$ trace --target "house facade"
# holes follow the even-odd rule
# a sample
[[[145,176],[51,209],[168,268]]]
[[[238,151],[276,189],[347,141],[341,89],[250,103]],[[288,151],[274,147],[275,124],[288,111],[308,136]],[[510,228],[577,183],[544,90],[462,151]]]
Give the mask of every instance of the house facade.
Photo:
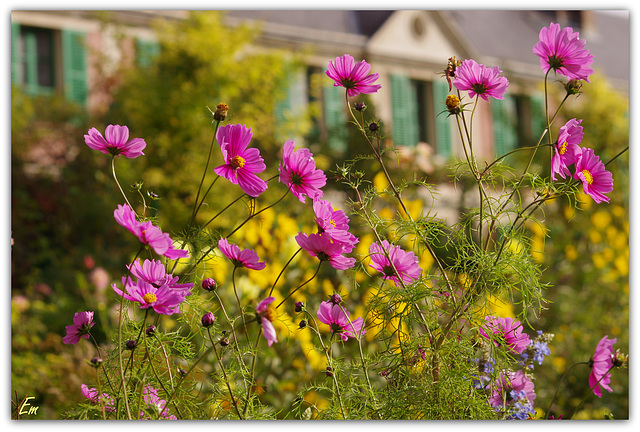
[[[329,61],[348,52],[357,60],[366,59],[380,76],[381,91],[371,96],[377,115],[385,126],[385,133],[395,145],[412,148],[423,142],[444,160],[461,154],[462,148],[455,122],[441,114],[449,87],[441,75],[450,57],[461,59],[471,58],[490,67],[498,66],[511,83],[504,101],[491,103],[480,101],[474,119],[474,142],[476,155],[489,160],[518,146],[533,145],[543,127],[542,75],[538,58],[530,51],[537,41],[539,29],[554,21],[580,32],[595,59],[594,68],[604,74],[615,88],[626,91],[629,85],[629,13],[602,11],[521,11],[464,10],[446,11],[414,10],[367,11],[336,10],[229,10],[224,18],[230,27],[245,22],[260,22],[261,34],[256,43],[259,49],[277,49],[303,53],[308,68],[292,79],[282,110],[298,110],[310,102],[310,75],[326,70]],[[116,60],[125,57],[143,66],[159,50],[149,23],[159,17],[178,20],[186,17],[187,11],[110,11],[108,21],[100,11],[16,10],[11,13],[12,48],[11,53],[11,80],[31,94],[61,92],[69,99],[84,105],[90,110],[99,105],[103,96],[92,85],[98,78],[95,60],[90,58],[96,52]],[[328,79],[322,93],[322,130],[331,147],[339,151],[345,148],[344,124],[347,120],[343,99],[343,89],[333,87]],[[109,22],[116,22],[129,38],[124,42],[116,37]]]

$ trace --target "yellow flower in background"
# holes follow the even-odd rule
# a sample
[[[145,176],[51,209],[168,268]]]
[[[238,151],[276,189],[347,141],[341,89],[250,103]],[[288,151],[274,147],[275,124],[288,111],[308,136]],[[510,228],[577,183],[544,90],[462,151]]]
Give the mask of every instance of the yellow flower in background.
[[[487,300],[487,305],[491,315],[497,316],[503,318],[515,318],[515,316],[512,304],[502,299],[496,297],[492,295],[488,295]]]
[[[414,221],[420,218],[424,204],[420,198],[415,200],[405,200],[404,203],[406,207],[409,214]],[[403,218],[408,219],[407,215],[402,206],[398,203],[398,209],[399,215]]]
[[[601,243],[602,241],[602,235],[597,231],[593,229],[589,230],[589,238],[591,243],[596,244]]]
[[[389,187],[389,184],[384,172],[380,171],[375,176],[372,183],[375,188],[378,192],[382,192]]]
[[[611,224],[612,220],[611,216],[608,212],[601,210],[594,212],[591,216],[591,222],[594,227],[600,230],[603,230]]]
[[[583,192],[578,192],[578,194],[576,194],[576,198],[578,201],[581,209],[585,210],[589,210],[592,206],[593,202],[592,198]]]
[[[570,245],[565,246],[564,250],[566,258],[570,261],[573,261],[578,258],[578,252],[576,248],[572,244],[568,244]]]

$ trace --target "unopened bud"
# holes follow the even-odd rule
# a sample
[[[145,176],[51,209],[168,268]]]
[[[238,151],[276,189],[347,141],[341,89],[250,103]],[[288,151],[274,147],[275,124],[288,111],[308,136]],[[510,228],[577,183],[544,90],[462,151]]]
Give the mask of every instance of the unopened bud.
[[[337,305],[341,303],[342,301],[342,299],[340,295],[335,293],[334,294],[330,296],[329,301],[335,305]]]
[[[299,301],[294,304],[294,309],[296,313],[301,313],[304,308],[304,303],[300,301]]]
[[[456,115],[460,113],[461,111],[460,101],[458,97],[455,95],[448,95],[445,100],[445,104],[447,108],[450,113]]]
[[[207,312],[201,319],[202,326],[206,328],[210,327],[214,324],[215,320],[215,317],[212,312]]]
[[[146,335],[148,336],[152,336],[155,334],[156,326],[154,325],[149,325],[146,330]]]
[[[612,360],[613,366],[617,367],[621,367],[626,366],[626,365],[628,361],[628,354],[625,354],[621,353],[619,349],[612,355]]]
[[[103,361],[102,358],[98,357],[95,357],[91,359],[90,362],[93,367],[98,368],[100,367]]]
[[[217,287],[217,283],[214,279],[210,278],[209,278],[202,280],[202,288],[207,291],[214,291]]]
[[[583,83],[581,80],[575,79],[570,79],[565,86],[565,89],[568,95],[576,95],[581,93],[581,91]]]
[[[136,345],[137,344],[135,340],[128,340],[125,344],[126,349],[131,350],[135,349]]]
[[[219,103],[217,106],[213,116],[214,120],[219,121],[224,121],[226,117],[229,110],[229,106],[225,103]]]
[[[368,125],[368,129],[372,132],[374,132],[378,130],[379,128],[379,124],[376,122],[372,122]]]
[[[355,104],[355,107],[356,111],[362,112],[363,111],[366,109],[366,104],[363,102],[359,102]]]
[[[222,347],[225,347],[229,345],[229,339],[225,337],[226,338],[222,338],[219,342]]]
[[[299,324],[299,329],[303,329],[306,328],[307,324],[306,320],[301,320]]]

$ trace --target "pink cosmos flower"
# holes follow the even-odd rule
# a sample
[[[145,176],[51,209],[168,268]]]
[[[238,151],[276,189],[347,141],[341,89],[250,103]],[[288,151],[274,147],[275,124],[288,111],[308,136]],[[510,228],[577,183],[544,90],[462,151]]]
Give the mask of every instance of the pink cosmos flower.
[[[158,390],[149,385],[145,385],[143,389],[143,400],[146,405],[151,411],[155,415],[152,417],[148,415],[143,412],[140,413],[140,419],[157,419],[156,414],[161,414],[160,418],[166,420],[177,420],[176,415],[171,415],[167,409],[165,409],[167,403],[166,400],[160,398],[158,394]]]
[[[259,302],[255,310],[255,311],[263,329],[263,335],[267,341],[269,348],[274,343],[278,342],[275,329],[272,323],[278,317],[275,308],[271,304],[276,298],[270,296]]]
[[[328,301],[321,303],[317,313],[318,319],[323,323],[329,325],[332,333],[337,334],[341,337],[343,341],[347,341],[350,338],[358,338],[365,334],[364,323],[363,319],[360,317],[353,321],[349,321],[350,313],[342,308],[339,304]]]
[[[595,155],[593,149],[587,148],[583,148],[576,161],[575,166],[576,171],[574,175],[574,179],[578,179],[582,181],[584,193],[592,197],[596,203],[605,202],[609,202],[609,198],[605,194],[613,191],[613,180],[611,172],[607,171],[604,164],[599,157]]]
[[[224,126],[219,128],[216,134],[216,138],[220,146],[225,164],[214,169],[215,173],[240,186],[245,193],[253,197],[257,197],[267,189],[267,182],[258,177],[257,174],[266,170],[266,165],[257,148],[247,148],[252,138],[252,130],[244,125],[237,124]]]
[[[66,326],[66,336],[63,337],[63,343],[68,344],[75,344],[79,342],[81,338],[89,339],[90,331],[94,324],[93,320],[94,312],[92,311],[88,311],[82,312],[75,313],[73,318],[74,324],[72,325]]]
[[[541,68],[545,73],[551,69],[560,74],[570,79],[584,80],[589,82],[589,77],[593,72],[593,68],[587,67],[593,63],[593,57],[585,47],[586,41],[579,38],[579,33],[574,31],[571,27],[561,28],[559,24],[555,23],[550,23],[549,27],[543,27],[540,31],[539,36],[539,40],[533,48],[533,53],[540,57],[540,64]]]
[[[503,343],[513,352],[519,354],[526,349],[530,342],[529,335],[522,333],[523,327],[520,321],[513,320],[512,318],[503,318],[491,316],[486,316],[484,324],[479,329],[480,334],[484,337],[490,340],[498,347]]]
[[[391,244],[386,240],[382,240],[382,245],[376,242],[371,245],[369,251],[371,258],[371,267],[384,274],[385,279],[389,278],[395,282],[396,286],[400,285],[400,278],[404,284],[409,284],[419,279],[422,271],[419,265],[419,258],[412,252],[407,252],[398,246]],[[384,253],[388,253],[390,261]]]
[[[180,290],[185,296],[190,294],[190,291],[193,286],[193,283],[178,284],[179,277],[167,273],[164,265],[161,261],[144,259],[146,260],[141,264],[138,258],[134,263],[127,266],[133,276],[150,284],[156,287],[166,285],[171,289]]]
[[[135,213],[127,204],[123,205],[119,205],[114,212],[114,217],[119,224],[127,229],[138,238],[140,242],[151,247],[157,254],[165,256],[170,259],[188,258],[189,254],[187,250],[175,249],[171,238],[168,233],[163,233],[159,228],[153,225],[151,221],[141,222],[137,221]]]
[[[453,84],[458,90],[468,91],[470,97],[472,98],[477,95],[487,101],[492,97],[496,99],[502,100],[509,84],[507,78],[499,75],[502,71],[497,67],[489,68],[484,65],[478,63],[471,59],[463,60],[461,65],[456,68],[456,75]]]
[[[489,399],[490,404],[495,407],[502,407],[510,404],[513,400],[513,395],[519,393],[523,395],[532,404],[536,397],[535,388],[534,384],[525,374],[521,369],[516,372],[508,371],[500,372],[498,377],[491,387],[491,395]]]
[[[584,133],[581,124],[582,120],[576,120],[575,118],[570,120],[560,128],[557,142],[554,146],[555,151],[551,161],[551,177],[554,182],[556,179],[555,174],[559,174],[564,179],[567,175],[571,176],[568,166],[574,163],[581,152],[581,147],[578,145],[582,140]]]
[[[364,59],[355,65],[353,56],[346,54],[335,58],[334,62],[329,62],[328,69],[326,73],[328,77],[335,81],[334,86],[341,86],[347,89],[347,93],[350,98],[359,94],[369,94],[377,92],[382,86],[374,83],[379,78],[379,73],[369,74],[371,67]]]
[[[122,155],[128,158],[135,158],[144,154],[142,150],[146,147],[145,141],[140,138],[134,138],[128,141],[129,135],[129,131],[127,126],[113,125],[107,125],[105,132],[106,140],[96,128],[91,128],[85,136],[85,143],[91,148],[99,151],[105,154],[110,154],[114,156]]]
[[[119,289],[115,283],[112,286],[113,290],[119,295],[130,301],[139,303],[141,309],[145,309],[152,308],[156,313],[166,315],[171,315],[175,313],[180,313],[180,305],[190,293],[186,294],[184,291],[172,289],[166,284],[157,287],[143,280],[139,280],[134,283],[129,277],[122,277],[122,283],[125,288],[126,293]]]
[[[221,238],[218,243],[218,246],[220,250],[227,258],[231,260],[235,267],[244,267],[255,270],[263,270],[266,266],[266,262],[260,262],[256,252],[253,250],[248,249],[242,250],[235,244],[230,244],[226,238]]]
[[[302,148],[294,151],[295,143],[293,140],[289,140],[284,144],[283,151],[282,160],[279,166],[279,181],[289,187],[293,195],[297,197],[304,204],[306,195],[312,199],[323,196],[323,191],[320,189],[326,185],[326,176],[322,170],[316,168],[315,162],[312,153],[306,148]]]
[[[341,270],[345,270],[354,266],[356,261],[355,258],[351,258],[343,256],[345,249],[343,245],[333,240],[328,233],[307,234],[300,232],[295,238],[300,247],[308,252],[312,256],[316,257],[321,261],[328,261],[334,269]]]
[[[334,210],[331,203],[320,198],[314,198],[313,203],[313,208],[319,233],[327,233],[336,242],[344,245],[344,253],[350,253],[359,241],[357,237],[349,232],[349,219],[342,210]]]
[[[115,402],[113,398],[106,393],[103,393],[101,397],[98,396],[98,391],[94,388],[89,388],[87,385],[83,384],[81,386],[81,391],[84,397],[94,404],[99,404],[101,398],[105,400],[105,410],[111,412],[115,412]]]
[[[613,391],[609,385],[611,377],[609,371],[613,366],[613,344],[615,344],[617,340],[616,338],[610,339],[605,335],[599,342],[596,347],[595,352],[589,363],[591,370],[589,378],[589,385],[596,396],[602,397],[602,388],[610,392]]]

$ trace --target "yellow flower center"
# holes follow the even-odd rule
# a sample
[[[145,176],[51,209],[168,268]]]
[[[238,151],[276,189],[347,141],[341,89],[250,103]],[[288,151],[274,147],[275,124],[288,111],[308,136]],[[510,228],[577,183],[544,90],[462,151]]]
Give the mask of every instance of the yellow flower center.
[[[149,304],[153,303],[157,301],[157,296],[151,293],[145,293],[142,298],[145,302],[145,303]]]
[[[585,169],[581,171],[587,183],[590,185],[593,183],[593,177],[591,173],[587,170]]]
[[[240,156],[235,156],[230,162],[231,166],[235,169],[242,168],[245,164],[246,163],[245,159]]]
[[[266,318],[271,322],[274,322],[277,318],[277,312],[275,308],[273,306],[269,305],[263,315]]]
[[[331,225],[331,226],[335,228],[336,226],[336,224],[334,220],[330,220],[329,222]]]
[[[564,155],[566,153],[567,147],[567,143],[566,141],[559,147],[558,151],[560,155]]]

